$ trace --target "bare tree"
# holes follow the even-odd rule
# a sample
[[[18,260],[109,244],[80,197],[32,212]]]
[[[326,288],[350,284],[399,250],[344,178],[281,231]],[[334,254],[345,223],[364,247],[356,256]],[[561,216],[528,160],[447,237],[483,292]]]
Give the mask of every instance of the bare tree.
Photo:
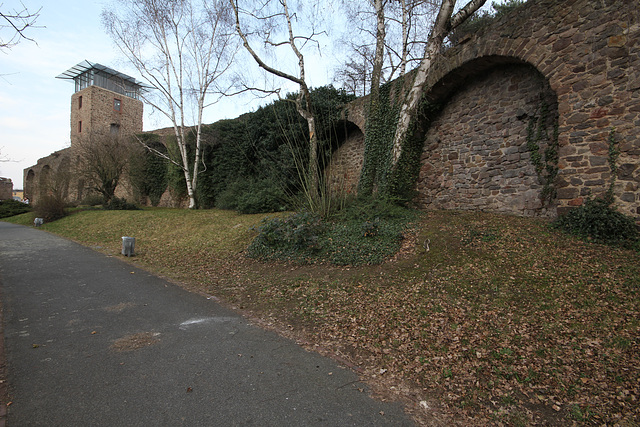
[[[375,76],[372,80],[383,83],[404,75],[410,63],[417,63],[420,59],[417,48],[423,47],[428,36],[429,25],[435,14],[434,4],[435,0],[376,0],[354,1],[345,0],[343,4],[351,24],[341,43],[348,45],[351,52],[347,60],[336,73],[336,82],[342,83],[346,81],[345,75],[352,76],[349,80],[363,80],[363,76]],[[352,57],[367,56],[366,69],[358,68],[364,75],[357,79],[351,65]],[[370,90],[377,85],[367,84],[366,91]]]
[[[365,96],[371,88],[371,59],[373,56],[369,46],[361,46],[359,50],[354,50],[354,54],[357,55],[356,60],[350,59],[337,70],[334,75],[334,81],[348,93],[358,96]]]
[[[245,48],[256,62],[260,68],[273,75],[297,84],[299,89],[296,104],[297,111],[307,122],[309,134],[309,161],[307,175],[308,183],[307,187],[308,195],[312,201],[318,198],[319,171],[318,158],[318,136],[316,130],[316,119],[313,109],[310,91],[307,81],[304,56],[301,50],[308,45],[317,45],[315,38],[318,34],[313,25],[303,34],[295,33],[294,26],[298,16],[289,8],[291,0],[263,1],[255,2],[256,10],[241,9],[238,0],[228,0],[234,10],[236,30],[240,36]],[[270,48],[273,54],[282,47],[289,48],[294,55],[297,66],[295,72],[284,72],[284,65],[281,61],[278,67],[268,65],[253,47],[250,41],[250,37],[259,33],[263,46]],[[259,32],[248,30],[245,22],[241,22],[240,15],[245,19],[259,22],[261,27]]]
[[[421,98],[424,93],[424,89],[431,66],[441,51],[444,40],[450,33],[484,5],[487,0],[472,0],[454,14],[456,0],[442,0],[436,20],[433,26],[420,64],[416,71],[412,84],[402,104],[392,145],[391,160],[393,170],[397,166],[409,128],[410,122],[415,116]]]
[[[388,123],[382,123],[383,110],[386,106],[380,105],[378,98],[380,79],[372,78],[372,82],[365,141],[365,157],[359,187],[361,195],[369,195],[381,184],[387,185],[388,177],[394,173],[398,164],[408,132],[411,121],[415,118],[431,66],[442,50],[443,43],[446,37],[484,4],[487,0],[471,0],[454,14],[456,0],[441,0],[436,18],[433,22],[428,11],[428,2],[422,2],[423,11],[419,14],[414,14],[416,1],[410,0],[399,0],[401,9],[402,47],[399,66],[400,74],[404,73],[409,60],[409,33],[410,25],[431,28],[418,68],[411,75],[412,80],[401,88],[401,92],[396,94],[396,99],[401,100],[397,121],[392,132],[388,134]],[[385,10],[384,0],[370,0],[376,12],[378,29]],[[383,40],[386,32],[376,31],[376,45],[390,45]],[[383,61],[384,53],[377,49],[374,63],[378,68]],[[420,23],[417,17],[425,21]],[[375,128],[376,132],[372,132],[370,128]],[[377,72],[374,67],[373,76]],[[414,13],[413,19],[408,19]]]
[[[117,134],[106,134],[91,133],[75,141],[71,149],[77,160],[76,168],[78,177],[82,179],[88,188],[102,195],[105,204],[109,203],[114,196],[116,190],[127,168],[132,143]]]
[[[30,12],[26,6],[21,3],[21,8],[16,8],[6,12],[0,11],[0,49],[9,49],[16,45],[22,40],[35,41],[26,35],[27,29],[34,27],[39,16],[41,8],[34,12]],[[8,36],[3,35],[3,33],[8,33]],[[1,9],[4,4],[0,4]]]
[[[183,171],[189,200],[189,208],[196,208],[196,192],[201,163],[201,131],[204,110],[219,100],[228,89],[225,77],[233,62],[238,46],[233,28],[233,17],[225,0],[116,0],[116,4],[102,12],[103,23],[116,44],[146,82],[155,90],[143,94],[143,99],[172,122],[181,159],[169,159]],[[188,132],[194,132],[195,146],[191,154],[188,145]]]

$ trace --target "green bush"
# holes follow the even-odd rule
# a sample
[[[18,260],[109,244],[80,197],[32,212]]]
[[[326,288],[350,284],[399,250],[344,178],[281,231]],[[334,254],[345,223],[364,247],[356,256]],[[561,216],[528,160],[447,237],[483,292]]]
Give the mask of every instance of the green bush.
[[[244,214],[263,213],[285,211],[288,207],[287,199],[281,186],[270,179],[257,180],[255,179],[241,179],[232,180],[223,192],[219,194],[215,206],[221,209],[234,210]]]
[[[637,246],[639,238],[639,232],[634,219],[621,213],[615,209],[608,200],[596,198],[590,198],[581,206],[573,209],[552,224],[557,228],[581,238],[600,243],[630,247]]]
[[[29,205],[19,201],[8,199],[10,200],[6,200],[0,201],[0,218],[4,218],[13,216],[25,213],[31,211],[31,207]]]
[[[306,261],[318,254],[321,250],[321,242],[324,231],[324,225],[319,217],[309,212],[300,212],[284,218],[265,219],[258,229],[259,234],[250,245],[248,249],[249,255],[255,258]]]
[[[100,194],[92,193],[83,198],[83,199],[80,204],[80,205],[91,206],[95,206],[102,205],[104,201],[104,197]]]
[[[138,206],[132,203],[130,203],[124,198],[113,197],[104,207],[105,210],[141,210]]]
[[[402,243],[404,233],[416,216],[415,212],[387,201],[356,201],[332,217],[322,220],[319,216],[306,212],[297,213],[284,219],[279,218],[267,220],[258,228],[259,234],[249,247],[249,255],[255,258],[285,260],[301,262],[330,262],[337,265],[350,265],[379,264],[398,251]]]

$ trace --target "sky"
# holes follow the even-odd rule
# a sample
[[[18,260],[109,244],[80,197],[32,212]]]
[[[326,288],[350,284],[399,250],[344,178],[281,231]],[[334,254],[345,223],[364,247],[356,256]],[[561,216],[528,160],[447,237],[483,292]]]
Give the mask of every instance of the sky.
[[[55,78],[61,73],[84,60],[104,65],[141,80],[134,69],[129,66],[102,27],[100,13],[110,3],[100,0],[0,0],[2,11],[22,9],[21,3],[32,12],[42,8],[36,24],[39,28],[30,28],[26,34],[36,42],[23,41],[9,50],[0,52],[0,156],[11,161],[0,161],[0,177],[11,178],[15,189],[23,189],[23,170],[37,163],[38,159],[70,145],[70,100],[74,90],[74,82]],[[224,118],[234,118],[269,101],[257,101],[251,97],[245,96],[227,99],[223,104],[215,104],[207,110],[204,122],[211,123]],[[311,85],[315,87],[330,83],[330,72],[325,65],[327,61],[321,60],[307,65],[315,71]],[[170,126],[169,122],[145,105],[144,131]]]

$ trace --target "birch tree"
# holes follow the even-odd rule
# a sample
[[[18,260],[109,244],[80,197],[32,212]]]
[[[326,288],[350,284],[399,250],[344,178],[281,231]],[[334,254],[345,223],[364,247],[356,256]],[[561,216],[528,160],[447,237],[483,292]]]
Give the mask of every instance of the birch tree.
[[[425,28],[430,28],[430,32],[424,43],[424,49],[418,65],[411,75],[412,80],[401,87],[395,97],[401,101],[396,121],[392,124],[384,122],[390,118],[383,116],[390,106],[381,104],[378,99],[380,80],[372,79],[371,94],[365,138],[365,157],[359,187],[359,195],[367,196],[387,185],[389,177],[394,173],[400,159],[412,120],[416,117],[420,101],[424,93],[425,84],[433,62],[441,52],[445,38],[484,4],[487,0],[471,0],[454,14],[456,0],[440,0],[434,21],[430,13],[412,14],[411,0],[398,0],[401,9],[402,47],[398,56],[400,75],[403,76],[410,60],[410,45],[409,36],[411,27],[421,26]],[[390,46],[392,44],[385,41],[386,33],[377,30],[385,13],[385,7],[390,7],[390,3],[385,4],[383,0],[370,0],[378,18],[376,22],[376,45]],[[379,67],[383,61],[385,53],[377,49],[374,64]],[[422,3],[427,8],[433,4]],[[424,21],[419,23],[418,17]]]
[[[237,39],[233,30],[233,17],[225,0],[116,0],[115,4],[102,12],[103,24],[119,49],[153,90],[147,92],[142,95],[144,101],[171,121],[180,155],[179,159],[171,158],[151,147],[146,147],[178,166],[184,174],[190,209],[196,207],[196,192],[201,164],[201,130],[204,110],[218,100],[227,90],[229,71],[238,48]],[[189,132],[195,133],[195,147],[190,154],[187,138]]]
[[[421,58],[422,51],[428,35],[429,24],[435,13],[434,0],[376,0],[352,1],[344,0],[344,6],[350,25],[340,41],[341,45],[349,45],[350,52],[345,62],[336,72],[336,76],[342,80],[354,81],[371,80],[370,75],[380,72],[379,84],[367,84],[366,92],[380,84],[404,75],[412,63],[418,63]],[[357,61],[358,67],[351,66],[354,57],[359,58],[365,57],[366,61]],[[355,70],[361,72],[359,79]],[[380,71],[376,70],[376,64]]]
[[[297,16],[290,8],[291,0],[262,1],[252,2],[257,6],[252,10],[241,8],[239,0],[228,0],[234,12],[236,31],[242,40],[243,46],[260,68],[273,75],[296,84],[299,90],[298,95],[295,101],[297,112],[306,120],[309,134],[308,148],[309,156],[308,169],[306,173],[306,188],[307,194],[312,204],[317,200],[319,193],[318,136],[316,129],[316,119],[313,109],[305,65],[305,59],[302,51],[305,46],[317,44],[314,38],[318,35],[313,26],[302,33],[294,32],[294,25],[297,21]],[[290,49],[294,56],[297,66],[293,72],[285,71],[286,61],[280,61],[277,66],[268,64],[264,59],[265,55],[261,55],[251,43],[250,36],[260,34],[262,45],[269,49],[274,57],[279,58],[278,51],[282,48]],[[259,29],[247,30],[249,20],[259,23]]]
[[[391,165],[393,170],[397,166],[409,128],[411,120],[415,117],[419,102],[422,97],[429,72],[433,63],[441,50],[444,41],[448,34],[470,17],[474,13],[483,6],[486,0],[471,0],[462,8],[454,14],[456,0],[442,0],[439,11],[426,46],[422,60],[416,71],[412,84],[402,104],[393,141],[391,155]]]

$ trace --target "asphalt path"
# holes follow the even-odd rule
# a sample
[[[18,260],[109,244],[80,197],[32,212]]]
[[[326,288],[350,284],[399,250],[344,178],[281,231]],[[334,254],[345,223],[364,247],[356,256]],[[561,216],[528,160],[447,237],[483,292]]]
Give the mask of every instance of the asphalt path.
[[[399,404],[371,400],[355,373],[318,354],[305,351],[293,342],[248,323],[243,317],[217,304],[213,299],[187,291],[125,262],[117,256],[110,257],[41,230],[0,222],[0,283],[4,320],[4,342],[7,377],[9,406],[6,421],[8,427],[25,426],[392,426],[414,425]]]

